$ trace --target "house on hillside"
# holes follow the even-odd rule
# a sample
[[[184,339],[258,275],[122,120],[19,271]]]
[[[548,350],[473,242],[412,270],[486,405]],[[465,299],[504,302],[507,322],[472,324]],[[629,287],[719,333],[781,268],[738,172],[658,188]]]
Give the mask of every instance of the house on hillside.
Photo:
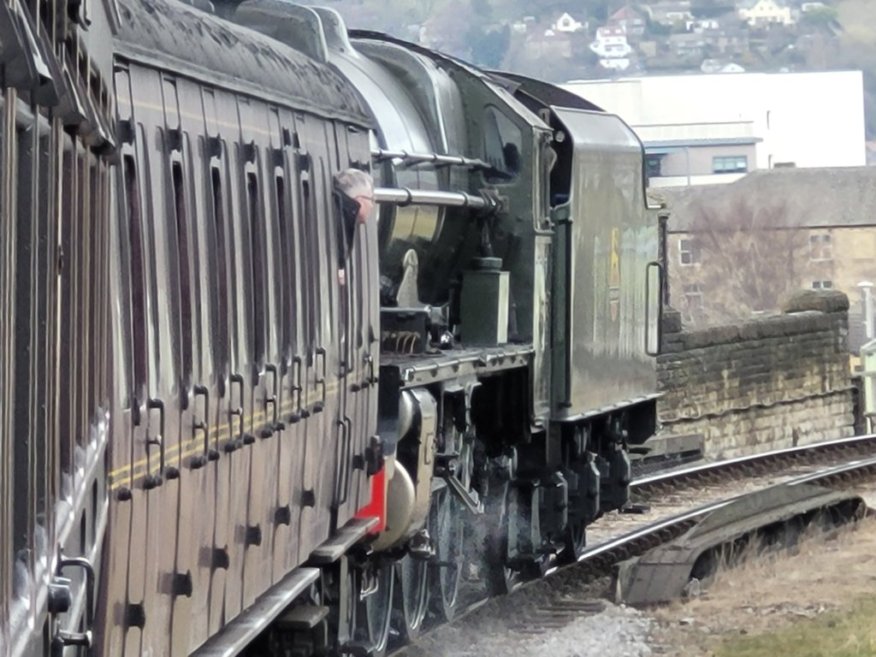
[[[778,169],[756,171],[728,185],[665,189],[659,190],[670,211],[667,241],[667,261],[671,305],[682,312],[691,323],[701,326],[749,317],[754,313],[779,311],[779,304],[796,289],[837,289],[848,295],[851,306],[849,320],[850,347],[856,352],[864,340],[860,283],[876,279],[876,167],[845,167],[841,168]]]
[[[534,16],[526,16],[521,19],[511,23],[511,32],[519,34],[526,34],[530,28],[535,25],[537,21]]]
[[[628,38],[632,38],[636,39],[640,37],[644,34],[647,25],[645,17],[640,11],[629,5],[625,5],[614,13],[608,18],[607,25],[610,27],[618,27],[623,29]]]
[[[737,5],[737,11],[740,19],[745,20],[751,27],[762,27],[770,24],[793,25],[795,21],[791,9],[784,0],[741,0]]]
[[[704,59],[700,67],[701,72],[708,74],[721,73],[740,73],[745,72],[745,69],[741,66],[732,62],[729,62],[717,59]]]
[[[586,28],[586,24],[576,20],[568,13],[563,13],[550,27],[551,30],[556,33],[572,33],[577,32]]]
[[[519,36],[521,45],[514,48],[521,51],[517,55],[531,61],[542,60],[546,61],[557,60],[568,60],[572,55],[572,45],[573,33],[555,32],[551,29],[539,30],[533,29],[527,33]]]
[[[689,32],[697,32],[714,31],[720,29],[720,21],[713,18],[707,18],[703,19],[693,19],[685,21],[685,29]]]
[[[645,7],[651,21],[666,26],[673,27],[679,25],[683,25],[689,20],[693,20],[693,15],[691,11],[691,4],[689,0],[669,0],[671,1],[656,2]]]
[[[590,45],[590,50],[600,57],[599,63],[604,68],[612,70],[627,70],[631,64],[630,55],[634,52],[627,39],[625,31],[621,28],[604,26],[597,29],[594,41]]]
[[[721,55],[723,57],[742,57],[750,51],[750,45],[749,34],[746,29],[730,28],[723,28],[715,31],[709,31],[704,33],[708,44],[714,53]]]
[[[680,33],[670,35],[668,39],[670,51],[676,56],[684,60],[693,60],[700,61],[706,54],[708,42],[705,36],[701,33]]]
[[[800,6],[800,12],[805,13],[821,10],[826,8],[825,3],[817,1],[812,2],[803,2]]]

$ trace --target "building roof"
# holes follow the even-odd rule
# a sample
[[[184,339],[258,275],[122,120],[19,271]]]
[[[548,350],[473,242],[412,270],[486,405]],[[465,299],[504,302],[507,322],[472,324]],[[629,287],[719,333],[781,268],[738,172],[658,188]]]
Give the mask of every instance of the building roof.
[[[784,204],[786,211],[782,220],[786,227],[821,227],[876,226],[876,167],[836,167],[832,168],[795,168],[755,171],[730,184],[659,189],[671,213],[669,232],[688,232],[703,206],[718,212],[727,211],[742,201],[754,208],[774,208]]]
[[[763,141],[762,138],[753,136],[741,136],[735,137],[697,138],[695,137],[687,138],[656,140],[642,140],[647,154],[657,154],[682,151],[687,147],[719,146],[740,145],[754,145]]]
[[[737,7],[740,9],[745,9],[750,10],[757,6],[762,0],[743,0],[737,3]],[[776,7],[780,9],[784,9],[787,5],[784,0],[771,0]]]
[[[608,21],[618,21],[625,20],[629,21],[638,20],[644,20],[642,14],[635,8],[629,5],[625,5],[619,9],[609,17]]]

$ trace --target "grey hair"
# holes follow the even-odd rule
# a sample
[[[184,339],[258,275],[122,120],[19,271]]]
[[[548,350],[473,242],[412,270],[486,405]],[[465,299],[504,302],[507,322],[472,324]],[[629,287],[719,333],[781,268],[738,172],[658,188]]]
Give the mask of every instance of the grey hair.
[[[334,182],[337,188],[349,197],[354,198],[358,196],[372,196],[374,186],[372,177],[367,173],[358,169],[350,168],[340,172],[334,176]]]

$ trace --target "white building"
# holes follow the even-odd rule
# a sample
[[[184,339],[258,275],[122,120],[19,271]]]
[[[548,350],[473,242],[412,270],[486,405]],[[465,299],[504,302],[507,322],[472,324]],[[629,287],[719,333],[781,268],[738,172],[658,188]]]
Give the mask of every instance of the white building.
[[[655,187],[732,182],[751,170],[785,167],[832,167],[865,166],[866,159],[863,89],[863,77],[860,71],[806,73],[750,73],[645,77],[607,81],[579,81],[567,83],[564,87],[626,120],[644,142],[651,185]]]
[[[595,39],[589,46],[591,50],[600,57],[599,63],[604,68],[623,71],[631,65],[629,57],[633,50],[628,42],[625,30],[621,27],[606,26],[597,28]]]
[[[581,30],[585,28],[585,24],[576,20],[568,13],[563,13],[551,27],[550,29],[559,33],[573,33]]]
[[[741,66],[732,62],[728,62],[716,59],[704,59],[700,67],[701,72],[710,74],[715,73],[740,73],[745,72],[745,69]]]
[[[791,8],[779,0],[745,0],[738,6],[738,14],[740,19],[744,20],[751,26],[761,26],[773,23],[785,25],[790,25],[794,23]]]

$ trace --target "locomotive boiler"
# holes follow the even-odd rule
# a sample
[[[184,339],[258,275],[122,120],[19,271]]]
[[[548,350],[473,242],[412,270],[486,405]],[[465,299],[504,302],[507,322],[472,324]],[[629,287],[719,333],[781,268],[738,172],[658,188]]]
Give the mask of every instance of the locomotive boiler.
[[[0,656],[69,654],[169,656],[375,654],[456,613],[462,584],[499,593],[579,556],[590,522],[627,504],[631,450],[639,450],[654,430],[662,268],[657,260],[658,222],[645,205],[642,145],[622,120],[555,86],[524,77],[483,71],[456,59],[382,34],[349,31],[336,11],[271,0],[183,4],[172,0],[107,0],[73,22],[59,22],[67,3],[3,4],[21,52],[54,62],[62,27],[81,48],[48,72],[81,114],[38,92],[39,71],[4,93],[5,128],[32,125],[33,152],[53,163],[44,182],[32,181],[36,154],[4,144],[4,204],[4,248],[17,264],[3,280],[3,419],[22,439],[0,438],[1,481],[13,504],[0,518]],[[341,228],[336,174],[350,168],[371,173],[379,212],[349,237]],[[11,202],[16,190],[42,185],[52,190],[46,205]],[[12,316],[35,289],[28,323]]]

